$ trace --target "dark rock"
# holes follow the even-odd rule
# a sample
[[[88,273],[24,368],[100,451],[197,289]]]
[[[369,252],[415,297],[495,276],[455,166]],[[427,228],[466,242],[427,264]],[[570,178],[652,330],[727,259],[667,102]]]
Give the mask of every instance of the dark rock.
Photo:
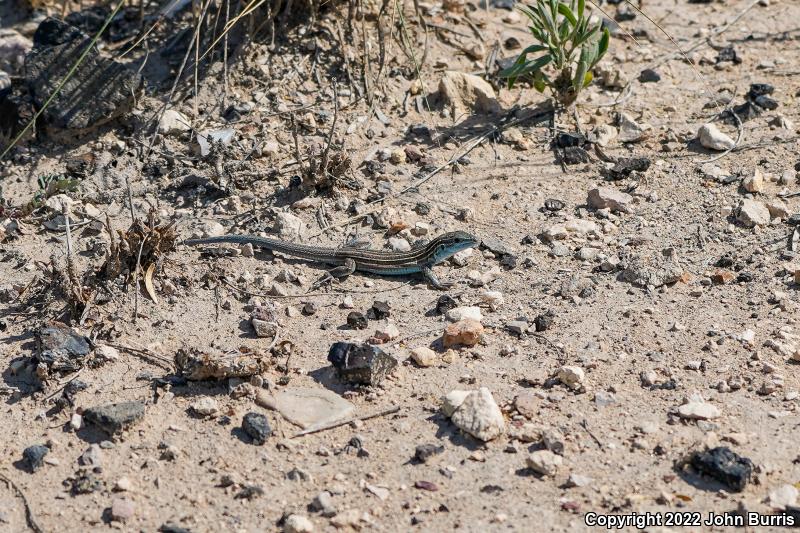
[[[748,272],[740,272],[737,277],[737,281],[740,283],[748,283],[754,280],[754,275]]]
[[[661,75],[656,71],[652,69],[645,69],[640,72],[638,79],[641,83],[655,83],[661,81]]]
[[[12,88],[12,84],[10,76],[5,72],[0,70],[0,102],[11,92]]]
[[[90,35],[94,35],[100,30],[110,14],[110,7],[97,5],[85,8],[68,14],[65,18],[65,22],[77,28]],[[138,14],[136,8],[122,8],[110,22],[100,37],[111,42],[117,42],[133,35],[137,29]]]
[[[386,318],[390,316],[390,305],[385,301],[381,301],[375,300],[372,305],[369,311],[372,316],[376,320],[381,320]]]
[[[726,447],[717,447],[710,450],[696,453],[691,457],[690,463],[693,468],[701,474],[709,476],[726,485],[732,490],[738,492],[742,491],[750,480],[754,466],[751,460],[741,456]]]
[[[419,480],[414,483],[414,487],[418,489],[423,490],[434,492],[439,491],[438,487],[435,483],[428,481],[423,480]]]
[[[738,55],[733,45],[729,45],[719,50],[718,55],[716,59],[717,64],[725,62],[731,62],[735,64],[739,64],[743,61]]]
[[[46,123],[54,128],[76,130],[76,133],[82,133],[122,116],[130,110],[143,84],[141,75],[123,64],[102,56],[96,48],[92,48],[73,74],[50,103],[43,114]],[[34,47],[26,58],[26,81],[36,108],[41,108],[87,47],[92,39],[76,27],[49,16],[39,26],[34,36]]]
[[[517,252],[515,250],[505,243],[497,239],[488,237],[482,239],[481,246],[489,250],[497,256],[513,255]]]
[[[585,163],[589,163],[591,159],[587,151],[580,147],[571,146],[563,149],[562,160],[565,165],[573,165]]]
[[[444,446],[438,446],[434,444],[422,444],[415,447],[415,452],[414,459],[421,463],[425,463],[430,458],[436,455],[440,454],[444,452]]]
[[[83,365],[83,360],[91,351],[89,340],[82,334],[60,322],[53,322],[41,328],[36,333],[38,352],[36,358],[39,362],[45,363],[52,371],[69,372],[78,370]]]
[[[745,103],[733,107],[733,111],[743,123],[758,117],[763,113],[763,109],[751,101],[746,101]],[[731,118],[729,114],[725,115]]]
[[[541,314],[534,318],[534,324],[536,332],[541,332],[545,331],[551,327],[553,323],[556,314],[552,311],[548,311],[547,313]]]
[[[251,500],[257,497],[261,496],[265,493],[264,489],[260,486],[256,485],[243,485],[241,489],[234,497],[236,499],[244,499]]]
[[[259,445],[264,444],[272,432],[269,422],[266,416],[260,413],[252,412],[244,415],[242,423],[242,429],[252,438],[254,443]]]
[[[779,107],[779,103],[771,97],[764,95],[757,97],[754,101],[755,104],[764,109],[769,110],[774,110]]]
[[[619,158],[613,167],[608,172],[609,178],[616,180],[627,178],[635,171],[640,172],[646,172],[649,168],[651,164],[651,160],[646,157],[635,157],[631,158]]]
[[[38,445],[33,445],[27,448],[23,452],[23,457],[29,468],[32,473],[39,469],[43,464],[44,457],[50,452],[48,446]]]
[[[130,401],[106,405],[87,409],[83,414],[83,418],[87,423],[92,424],[109,434],[112,435],[122,432],[126,428],[139,421],[144,417],[145,411],[144,403],[140,401]]]
[[[192,533],[191,530],[181,527],[171,523],[166,523],[161,525],[158,529],[159,533]]]
[[[561,132],[556,137],[556,144],[559,148],[578,147],[582,146],[586,142],[585,138],[581,135],[573,133]]]
[[[383,381],[387,374],[397,366],[397,361],[378,347],[367,344],[358,344],[343,342],[335,342],[329,350],[328,359],[337,370],[339,377],[346,382],[357,384],[376,385]]]
[[[436,308],[436,312],[439,314],[443,314],[459,305],[451,296],[445,294],[440,296],[437,301]],[[800,218],[800,214],[798,214],[799,219]]]
[[[72,495],[87,494],[100,490],[102,487],[102,482],[94,472],[85,470],[79,471],[76,477],[67,480],[67,483],[70,487],[70,491]]]
[[[68,175],[75,178],[86,178],[95,171],[95,156],[90,151],[67,159],[65,167]]]
[[[798,213],[791,215],[787,220],[787,224],[791,225],[796,226],[800,225],[800,213]]]
[[[545,200],[544,205],[545,209],[552,212],[556,212],[561,210],[566,206],[565,202],[561,201],[562,200],[554,199],[550,198]]]
[[[429,204],[422,202],[415,204],[414,210],[418,215],[424,216],[429,214],[431,210],[431,206]]]
[[[363,313],[355,311],[353,311],[348,314],[347,319],[347,324],[350,328],[355,329],[367,329],[368,325],[367,317]]]
[[[315,314],[318,310],[318,309],[317,305],[313,302],[306,302],[303,307],[302,311],[304,315],[311,316]]]
[[[747,97],[752,100],[754,100],[760,96],[769,95],[773,94],[774,90],[774,86],[766,83],[755,83],[751,85]]]

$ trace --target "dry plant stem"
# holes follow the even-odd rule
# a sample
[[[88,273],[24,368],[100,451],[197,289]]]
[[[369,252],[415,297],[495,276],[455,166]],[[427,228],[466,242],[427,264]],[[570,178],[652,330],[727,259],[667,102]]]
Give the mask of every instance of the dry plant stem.
[[[134,275],[135,279],[135,304],[134,309],[133,322],[136,323],[138,317],[139,303],[139,294],[140,290],[139,279],[139,273],[141,269],[140,262],[144,244],[149,236],[149,232],[143,238],[139,248],[137,258]]]
[[[290,438],[294,439],[305,435],[312,434],[340,427],[351,423],[357,420],[360,421],[364,421],[393,414],[399,412],[401,407],[396,406],[391,408],[375,413],[338,422],[331,423],[322,427],[306,429],[295,434]]]
[[[174,370],[171,360],[165,356],[156,353],[146,348],[138,348],[115,343],[105,343],[108,345],[113,347],[150,360],[155,362],[160,366],[170,371]]]
[[[334,114],[332,124],[327,138],[326,143],[321,159],[321,169],[324,179],[327,180],[327,172],[330,148],[332,144],[338,117],[339,108],[338,101],[338,93],[335,81],[332,86],[334,105]]]
[[[22,499],[25,511],[26,521],[29,529],[35,533],[45,533],[38,525],[34,517],[29,503],[23,491],[9,478],[4,474],[0,473],[0,478],[8,485],[12,487],[20,499]]]
[[[192,40],[193,44],[189,46],[185,54],[171,89],[166,100],[157,113],[158,118],[155,120],[154,131],[145,154],[146,159],[150,157],[158,132],[158,125],[171,102],[183,73],[190,55],[194,46],[193,45],[201,29],[201,24],[197,24]],[[211,0],[206,0],[203,7],[200,22],[204,19]]]

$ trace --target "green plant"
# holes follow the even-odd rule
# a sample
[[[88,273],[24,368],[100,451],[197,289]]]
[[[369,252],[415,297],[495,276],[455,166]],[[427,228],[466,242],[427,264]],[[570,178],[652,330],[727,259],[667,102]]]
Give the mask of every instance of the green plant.
[[[538,43],[527,47],[520,54],[512,66],[500,72],[500,76],[508,79],[508,87],[512,88],[519,77],[532,77],[534,88],[540,92],[549,87],[555,100],[565,108],[574,104],[581,90],[592,82],[591,71],[609,49],[610,33],[600,23],[591,24],[585,10],[585,0],[571,0],[567,3],[556,0],[537,0],[535,5],[518,7],[531,21],[530,31]],[[541,52],[545,53],[533,60],[528,60],[527,55]]]

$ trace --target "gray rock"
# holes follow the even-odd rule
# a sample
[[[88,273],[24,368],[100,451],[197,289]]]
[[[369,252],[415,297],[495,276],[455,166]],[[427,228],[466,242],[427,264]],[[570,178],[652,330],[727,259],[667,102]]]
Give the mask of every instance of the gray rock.
[[[93,47],[43,113],[45,121],[49,126],[59,129],[68,129],[84,132],[122,116],[131,109],[136,97],[141,91],[143,84],[141,75],[123,64],[103,56]],[[34,47],[27,55],[25,63],[25,77],[36,108],[41,108],[87,47],[91,38],[76,28],[49,16],[39,26],[34,36]]]
[[[359,384],[376,385],[383,381],[387,374],[395,369],[397,365],[397,361],[378,347],[364,343],[358,344],[343,342],[336,342],[331,347],[327,358],[337,370],[340,378],[346,382]]]
[[[314,498],[311,504],[312,510],[319,512],[325,517],[331,517],[336,515],[338,511],[333,501],[331,493],[327,491],[322,491]]]
[[[496,98],[494,90],[490,84],[478,76],[454,71],[446,71],[439,83],[439,93],[449,105],[452,117],[459,119],[472,112],[479,113],[496,113],[502,109]]]
[[[198,133],[196,140],[199,148],[200,155],[204,157],[210,153],[212,145],[218,145],[227,146],[233,139],[235,135],[235,129],[230,128],[219,130],[208,130]]]
[[[706,148],[718,151],[723,151],[731,149],[735,146],[735,141],[727,135],[723,133],[713,124],[705,124],[698,130],[698,137],[702,146]]]
[[[46,364],[50,370],[64,372],[78,370],[83,364],[83,359],[91,352],[91,347],[87,338],[76,330],[58,322],[53,322],[41,328],[36,332],[38,351],[36,358],[39,362]]]
[[[111,435],[119,433],[131,425],[139,421],[144,417],[145,411],[144,403],[140,401],[130,401],[90,408],[83,412],[83,417],[85,422],[96,426],[100,429]]]
[[[27,448],[23,451],[23,458],[32,472],[34,472],[42,466],[44,458],[50,450],[47,446],[36,444],[38,445],[33,445]]]
[[[267,417],[260,413],[252,412],[244,415],[242,423],[242,429],[252,438],[254,443],[259,445],[264,444],[272,432]]]
[[[634,259],[622,273],[622,279],[634,285],[645,287],[649,286],[658,287],[677,282],[683,274],[683,269],[677,262],[662,259],[658,259],[648,262],[641,259]]]
[[[531,453],[527,460],[527,466],[535,472],[544,476],[551,476],[556,474],[563,461],[562,457],[548,450],[538,450]]]

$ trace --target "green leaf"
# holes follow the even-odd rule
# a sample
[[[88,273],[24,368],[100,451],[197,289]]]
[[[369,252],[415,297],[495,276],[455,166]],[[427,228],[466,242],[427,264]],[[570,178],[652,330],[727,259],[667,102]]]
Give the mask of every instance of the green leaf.
[[[581,57],[578,63],[577,70],[574,78],[572,84],[577,93],[582,87],[584,79],[588,69],[589,64],[584,57]],[[584,56],[583,51],[581,56]]]
[[[557,30],[554,18],[547,8],[546,8],[542,2],[536,6],[542,19],[544,25],[547,32],[553,35],[557,34]]]
[[[573,27],[577,26],[578,20],[568,6],[562,3],[558,3],[558,11],[570,24]]]
[[[577,5],[577,15],[579,19],[583,19],[584,12],[585,8],[585,0],[578,0]]]
[[[588,86],[593,80],[593,75],[591,71],[587,72],[584,78],[584,82],[583,86],[584,88]]]
[[[608,28],[605,28],[599,41],[598,46],[598,60],[603,57],[603,56],[607,51],[609,46],[610,38],[610,34]]]

